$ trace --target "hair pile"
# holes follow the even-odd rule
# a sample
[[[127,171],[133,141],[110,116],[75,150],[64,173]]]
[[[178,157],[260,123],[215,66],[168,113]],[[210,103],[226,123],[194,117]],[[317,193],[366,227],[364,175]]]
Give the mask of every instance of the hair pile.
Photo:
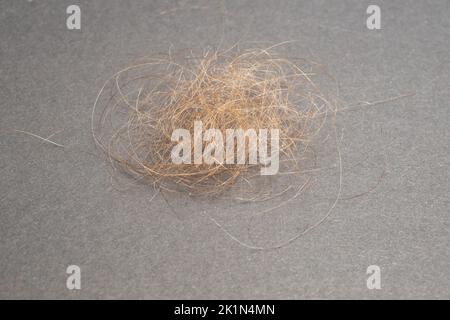
[[[280,172],[302,172],[302,156],[308,149],[311,140],[319,131],[325,122],[329,112],[335,112],[332,105],[314,80],[320,66],[303,59],[287,59],[273,53],[268,49],[255,49],[243,50],[231,49],[223,52],[209,51],[196,55],[192,53],[166,56],[152,59],[129,67],[117,73],[107,81],[99,93],[93,109],[92,128],[95,141],[107,155],[114,167],[124,170],[136,178],[148,181],[166,190],[182,190],[196,195],[217,194],[234,185],[238,180],[248,181],[259,175],[260,165],[215,163],[211,164],[174,164],[171,160],[171,151],[176,142],[171,141],[172,132],[179,128],[187,129],[193,134],[194,121],[203,121],[203,129],[220,129],[225,136],[225,130],[230,128],[241,129],[279,129]]]

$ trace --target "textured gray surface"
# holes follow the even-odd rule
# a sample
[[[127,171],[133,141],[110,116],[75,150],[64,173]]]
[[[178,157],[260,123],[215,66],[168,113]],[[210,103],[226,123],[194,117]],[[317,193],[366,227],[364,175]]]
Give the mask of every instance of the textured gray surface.
[[[0,143],[0,298],[384,298],[450,298],[449,138],[450,60],[450,13],[448,1],[377,1],[382,11],[382,30],[372,31],[365,28],[367,1],[180,1],[168,4],[163,1],[77,1],[82,10],[82,31],[66,30],[66,7],[76,1],[36,1],[2,1],[0,5],[0,105],[1,138]],[[158,195],[150,204],[152,190],[143,185],[121,192],[112,189],[108,172],[93,143],[89,132],[91,107],[101,84],[117,70],[137,58],[174,48],[217,46],[221,40],[224,47],[239,41],[264,41],[270,43],[298,40],[287,47],[292,56],[311,56],[327,65],[339,80],[340,96],[349,103],[378,100],[414,91],[415,96],[338,116],[338,125],[344,134],[341,145],[344,169],[342,194],[349,195],[364,191],[377,181],[386,163],[386,173],[379,186],[367,195],[338,203],[331,217],[318,228],[286,247],[271,251],[252,251],[238,245],[214,225],[205,212],[215,217],[235,235],[244,240],[250,232],[257,244],[275,243],[297,232],[304,216],[322,216],[326,207],[306,205],[299,199],[260,221],[244,219],[252,209],[227,205],[226,201],[200,202],[179,198],[166,201]],[[65,269],[70,264],[80,265],[82,272],[82,290],[67,291]],[[366,267],[373,264],[380,265],[382,272],[382,290],[366,289]],[[52,139],[69,147],[61,149],[22,134],[8,132],[14,129],[26,130],[44,136],[60,131]]]

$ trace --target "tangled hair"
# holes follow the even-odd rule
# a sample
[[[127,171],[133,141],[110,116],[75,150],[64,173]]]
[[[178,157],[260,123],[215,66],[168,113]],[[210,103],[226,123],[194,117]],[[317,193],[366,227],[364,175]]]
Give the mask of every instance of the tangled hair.
[[[313,80],[320,66],[303,59],[287,59],[272,53],[270,49],[255,49],[243,50],[231,49],[223,52],[207,51],[197,55],[192,52],[156,58],[129,67],[115,74],[101,89],[94,106],[92,120],[92,132],[96,142],[108,156],[114,168],[121,168],[136,178],[146,180],[166,190],[179,190],[199,195],[216,194],[232,186],[239,180],[247,182],[259,175],[261,164],[249,164],[247,155],[245,164],[230,164],[220,161],[210,164],[176,164],[171,161],[171,152],[176,143],[171,138],[173,131],[180,128],[187,129],[193,135],[195,121],[202,121],[204,130],[219,129],[224,136],[226,129],[253,129],[257,132],[261,129],[279,129],[280,174],[302,172],[302,155],[308,151],[310,141],[315,136],[326,121],[328,112],[335,112],[333,105]]]

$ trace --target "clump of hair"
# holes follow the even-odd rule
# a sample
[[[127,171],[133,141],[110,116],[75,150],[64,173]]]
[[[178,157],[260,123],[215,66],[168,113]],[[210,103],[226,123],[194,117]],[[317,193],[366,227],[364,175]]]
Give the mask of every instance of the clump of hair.
[[[272,53],[270,49],[259,49],[243,50],[231,49],[223,52],[209,51],[197,55],[193,53],[165,56],[134,65],[115,74],[101,89],[94,106],[92,124],[94,139],[109,157],[114,168],[121,168],[136,178],[145,180],[167,190],[180,190],[195,194],[216,194],[231,187],[239,180],[247,182],[259,175],[260,164],[228,164],[224,162],[209,164],[174,164],[171,160],[171,151],[176,143],[171,140],[172,131],[181,128],[187,129],[193,134],[195,120],[203,122],[203,130],[219,129],[225,137],[226,129],[275,129],[279,129],[279,154],[283,172],[302,172],[301,156],[308,150],[309,143],[325,122],[327,113],[333,110],[327,98],[314,82],[317,66],[303,59],[291,60]]]

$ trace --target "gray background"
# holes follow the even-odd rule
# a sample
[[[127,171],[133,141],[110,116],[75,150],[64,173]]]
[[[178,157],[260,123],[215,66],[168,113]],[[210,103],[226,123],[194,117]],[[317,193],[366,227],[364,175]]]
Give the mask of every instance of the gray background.
[[[450,298],[449,142],[449,110],[450,14],[449,1],[178,1],[0,1],[0,126],[0,298],[236,298]],[[339,81],[340,96],[345,102],[374,101],[412,92],[415,96],[338,115],[338,125],[344,134],[341,144],[344,168],[343,195],[351,195],[366,190],[379,178],[384,166],[386,173],[377,188],[364,196],[339,202],[329,219],[321,226],[284,248],[268,251],[253,251],[240,246],[214,225],[205,211],[225,225],[231,233],[245,241],[250,225],[241,219],[252,209],[228,206],[226,201],[209,202],[180,197],[166,200],[158,196],[150,203],[153,189],[139,184],[121,192],[113,189],[107,168],[90,135],[91,108],[100,87],[113,73],[136,59],[173,48],[203,48],[207,46],[229,46],[237,42],[262,41],[272,44],[286,40],[297,40],[286,49],[290,55],[312,57],[328,66]],[[256,226],[257,244],[275,243],[292,235],[304,214],[313,217],[323,215],[325,208],[304,207],[300,200],[279,210]],[[381,6],[382,29],[372,31],[365,28],[366,8],[372,2]],[[71,264],[80,265],[82,272],[82,290],[66,290],[66,267]],[[81,31],[66,30],[66,6],[79,3],[81,10]],[[382,290],[366,289],[366,268],[374,263],[382,268]],[[67,146],[64,150],[11,130],[25,130],[44,136],[57,132],[51,139]]]

